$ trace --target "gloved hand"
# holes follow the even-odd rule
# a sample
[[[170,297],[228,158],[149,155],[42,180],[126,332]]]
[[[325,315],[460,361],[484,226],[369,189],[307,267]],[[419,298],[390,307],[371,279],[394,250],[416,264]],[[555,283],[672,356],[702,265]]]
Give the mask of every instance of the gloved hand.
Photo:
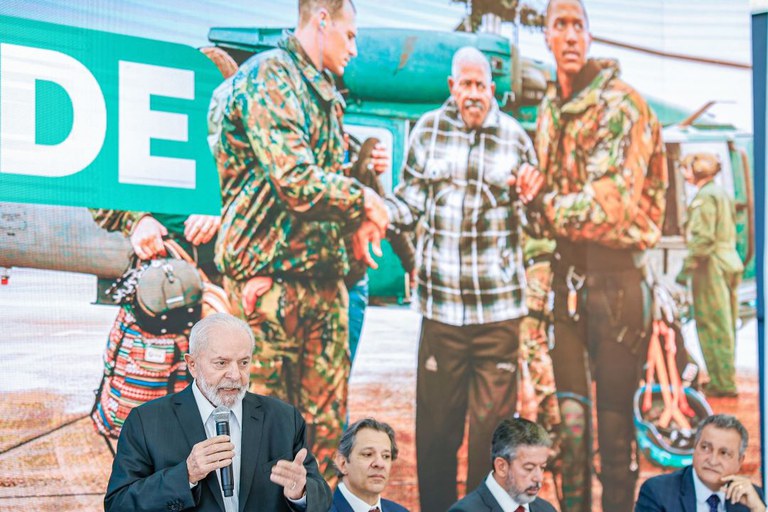
[[[653,285],[653,320],[664,320],[669,324],[673,324],[675,320],[677,309],[676,303],[670,290],[661,281],[656,281]]]

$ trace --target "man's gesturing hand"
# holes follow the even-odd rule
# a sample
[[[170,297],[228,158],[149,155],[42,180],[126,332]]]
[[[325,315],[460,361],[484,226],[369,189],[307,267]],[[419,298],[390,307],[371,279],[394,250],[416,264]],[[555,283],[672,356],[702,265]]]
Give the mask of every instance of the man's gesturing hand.
[[[158,221],[150,215],[146,215],[140,219],[136,225],[134,230],[130,237],[130,242],[135,253],[140,260],[149,260],[155,258],[156,256],[165,254],[165,249],[162,238],[168,234],[167,229]]]
[[[306,488],[306,469],[303,464],[308,452],[306,448],[302,448],[296,455],[293,461],[284,460],[278,461],[272,469],[270,480],[274,483],[284,487],[284,496],[289,499],[294,500],[298,500],[304,496]]]
[[[249,280],[243,289],[241,303],[246,315],[251,315],[255,308],[258,298],[270,290],[273,284],[273,280],[271,277],[263,276],[257,276]]]
[[[507,182],[509,186],[515,186],[519,197],[524,204],[527,204],[535,198],[542,188],[544,184],[544,176],[537,168],[527,163],[523,163],[518,170],[517,174],[510,177]]]
[[[373,167],[374,172],[380,175],[388,169],[391,163],[390,153],[386,146],[381,143],[377,143],[371,152],[371,164]]]
[[[187,466],[189,482],[195,484],[206,477],[210,472],[227,466],[232,463],[233,458],[235,454],[234,449],[234,444],[230,442],[230,436],[221,435],[207,439],[194,445],[192,450],[187,459]]]
[[[352,242],[353,254],[356,259],[364,261],[370,268],[377,269],[378,265],[372,256],[369,250],[369,243],[373,249],[373,254],[379,257],[383,255],[381,248],[381,241],[382,237],[378,227],[373,222],[366,220],[362,224],[354,234],[352,238]]]
[[[730,501],[735,504],[739,503],[749,508],[750,512],[764,512],[766,508],[750,480],[744,476],[736,475],[730,475],[720,478],[725,484],[725,499]]]
[[[365,219],[374,223],[378,228],[380,233],[380,237],[383,238],[386,236],[386,231],[389,224],[389,215],[383,200],[371,189],[365,186],[364,191],[364,197]]]
[[[201,215],[194,214],[189,216],[184,222],[185,228],[184,233],[185,239],[194,245],[200,245],[209,242],[217,233],[221,223],[221,216]]]

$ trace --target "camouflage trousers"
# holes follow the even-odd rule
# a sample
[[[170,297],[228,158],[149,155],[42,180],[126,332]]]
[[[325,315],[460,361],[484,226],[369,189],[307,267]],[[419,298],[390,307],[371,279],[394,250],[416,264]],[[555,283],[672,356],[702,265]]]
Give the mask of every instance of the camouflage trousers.
[[[526,269],[526,303],[530,314],[522,319],[520,330],[518,401],[517,410],[521,417],[539,423],[551,433],[561,422],[559,405],[557,400],[553,366],[549,352],[547,331],[552,322],[552,314],[548,299],[551,286],[552,272],[548,261],[539,261],[528,265]]]
[[[741,276],[735,273],[725,273],[713,262],[709,262],[696,269],[692,274],[693,307],[698,336],[710,380],[706,388],[709,393],[732,393],[737,391],[735,379],[735,346],[736,324],[738,316],[738,302],[737,291]]]
[[[321,472],[327,480],[335,481],[335,473],[332,461],[340,440],[345,421],[350,363],[347,346],[348,328],[348,298],[346,288],[341,280],[320,282],[292,280],[275,280],[269,290],[258,298],[254,311],[246,316],[241,304],[242,290],[246,283],[225,278],[225,286],[234,310],[251,325],[256,340],[252,365],[250,391],[276,397],[297,407],[307,423],[307,443],[317,460]]]

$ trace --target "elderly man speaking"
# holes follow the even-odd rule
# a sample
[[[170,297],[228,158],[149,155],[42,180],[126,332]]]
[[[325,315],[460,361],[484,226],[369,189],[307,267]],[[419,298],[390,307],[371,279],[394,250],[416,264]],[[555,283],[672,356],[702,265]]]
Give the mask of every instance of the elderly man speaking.
[[[190,353],[184,356],[195,381],[182,391],[139,406],[130,413],[122,430],[105,499],[105,511],[127,511],[182,510],[235,512],[242,510],[269,512],[299,510],[326,512],[331,504],[330,488],[319,474],[316,461],[306,448],[304,419],[295,408],[277,399],[247,393],[254,338],[248,323],[229,315],[220,313],[206,317],[193,327],[190,334]],[[218,470],[232,465],[234,492],[226,493],[220,484],[224,480]],[[229,435],[217,435],[217,412],[221,409],[228,415]]]

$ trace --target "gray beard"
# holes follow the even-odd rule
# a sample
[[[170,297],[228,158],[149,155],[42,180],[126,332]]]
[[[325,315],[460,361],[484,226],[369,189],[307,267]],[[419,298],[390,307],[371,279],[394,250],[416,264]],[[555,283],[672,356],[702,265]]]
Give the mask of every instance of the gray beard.
[[[231,409],[235,403],[243,399],[247,391],[247,388],[242,387],[237,395],[231,398],[221,396],[216,388],[202,378],[195,380],[201,392],[209,401],[215,407],[224,406]],[[227,387],[234,387],[239,384],[233,382],[223,381],[221,382]]]
[[[530,503],[535,500],[537,496],[530,496],[524,492],[511,497],[513,498],[513,500],[520,505],[525,505]]]

